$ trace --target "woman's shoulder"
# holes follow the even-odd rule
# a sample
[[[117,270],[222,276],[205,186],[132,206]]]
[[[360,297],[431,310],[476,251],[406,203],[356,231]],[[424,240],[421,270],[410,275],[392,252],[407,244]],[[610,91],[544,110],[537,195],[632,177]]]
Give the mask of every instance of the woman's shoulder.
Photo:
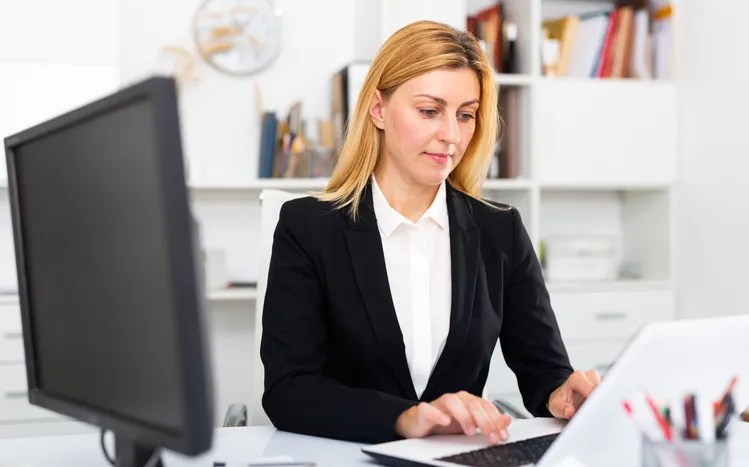
[[[475,198],[468,195],[462,194],[469,207],[474,223],[481,227],[484,232],[489,235],[505,239],[513,239],[518,232],[525,230],[524,220],[518,208],[510,204],[483,198]]]
[[[518,214],[518,209],[512,205],[484,198],[475,198],[468,195],[462,194],[469,206],[476,220],[488,219],[492,221],[503,220],[512,221],[514,217]]]
[[[314,221],[319,222],[325,220],[335,220],[340,218],[340,210],[331,202],[322,200],[312,194],[291,199],[282,204],[280,216],[282,220],[297,222],[307,222]]]

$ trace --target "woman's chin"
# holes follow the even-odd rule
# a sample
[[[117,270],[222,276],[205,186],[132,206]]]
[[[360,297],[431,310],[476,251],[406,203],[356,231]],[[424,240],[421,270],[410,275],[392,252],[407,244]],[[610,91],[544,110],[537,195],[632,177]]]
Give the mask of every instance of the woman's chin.
[[[450,174],[450,170],[446,168],[438,170],[431,169],[428,173],[424,174],[424,183],[431,185],[438,185],[447,179]]]

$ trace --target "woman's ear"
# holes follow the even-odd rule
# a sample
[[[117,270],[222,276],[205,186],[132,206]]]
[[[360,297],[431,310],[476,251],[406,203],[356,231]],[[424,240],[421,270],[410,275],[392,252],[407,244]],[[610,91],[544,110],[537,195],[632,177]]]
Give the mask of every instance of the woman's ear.
[[[375,89],[369,109],[369,114],[372,121],[376,127],[380,129],[384,129],[384,120],[385,110],[384,112],[385,101],[380,91]]]

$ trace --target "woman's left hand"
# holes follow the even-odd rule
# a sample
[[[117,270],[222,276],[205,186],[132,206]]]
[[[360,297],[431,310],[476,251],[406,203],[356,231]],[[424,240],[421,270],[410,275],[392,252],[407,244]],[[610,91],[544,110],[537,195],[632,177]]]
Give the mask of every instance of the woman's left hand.
[[[592,370],[585,372],[578,370],[573,373],[564,383],[551,394],[548,406],[551,413],[555,418],[566,419],[571,418],[600,382],[600,377],[596,370]]]

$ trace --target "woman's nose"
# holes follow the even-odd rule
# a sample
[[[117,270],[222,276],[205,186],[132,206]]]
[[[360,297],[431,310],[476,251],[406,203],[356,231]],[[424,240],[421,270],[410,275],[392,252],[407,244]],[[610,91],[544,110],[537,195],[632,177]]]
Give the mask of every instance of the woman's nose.
[[[439,139],[449,144],[457,145],[460,141],[460,135],[457,118],[447,118],[443,120],[442,126],[440,129]]]

